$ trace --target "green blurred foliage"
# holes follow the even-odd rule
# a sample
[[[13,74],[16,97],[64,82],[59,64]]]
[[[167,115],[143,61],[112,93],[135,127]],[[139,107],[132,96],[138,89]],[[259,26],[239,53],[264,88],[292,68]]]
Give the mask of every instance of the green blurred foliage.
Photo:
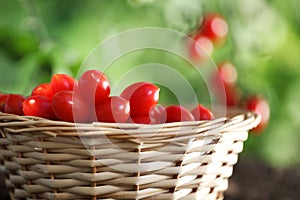
[[[294,0],[252,0],[212,1],[192,0],[188,1],[178,0],[166,0],[162,1],[154,0],[91,0],[87,1],[59,0],[46,1],[30,0],[0,0],[0,91],[10,93],[19,93],[28,95],[33,87],[38,84],[49,81],[52,73],[67,73],[75,77],[80,66],[91,51],[100,43],[113,35],[133,28],[152,27],[167,27],[188,34],[195,32],[201,22],[203,13],[212,11],[221,13],[227,20],[229,24],[229,35],[224,45],[215,48],[213,58],[215,62],[230,61],[236,65],[239,75],[239,85],[244,95],[256,93],[262,94],[269,100],[271,108],[271,121],[264,133],[258,136],[250,136],[245,145],[243,156],[255,156],[277,167],[286,167],[300,164],[300,111],[300,78],[299,58],[300,52],[300,1]],[[132,66],[142,65],[151,62],[155,62],[178,68],[192,82],[196,82],[192,69],[187,62],[180,58],[155,51],[145,51],[132,53],[121,58],[113,63],[114,68],[107,73],[114,83],[127,70]],[[163,92],[162,101],[176,103],[176,99],[168,89],[162,87]],[[198,94],[206,89],[194,83],[193,87]],[[200,96],[207,102],[207,97]],[[123,66],[122,70],[116,66]]]

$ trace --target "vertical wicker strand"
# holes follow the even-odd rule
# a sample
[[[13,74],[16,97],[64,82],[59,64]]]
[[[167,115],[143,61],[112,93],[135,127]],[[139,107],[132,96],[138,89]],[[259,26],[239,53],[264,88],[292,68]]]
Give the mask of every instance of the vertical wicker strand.
[[[183,167],[183,163],[185,162],[183,162],[186,157],[188,152],[188,148],[191,142],[192,141],[189,141],[186,146],[185,152],[183,154],[175,164],[176,167],[181,168]],[[180,173],[176,175],[174,175],[173,174],[172,179],[176,179],[177,181],[176,186],[175,184],[174,188],[171,188],[169,189],[171,193],[175,194],[176,191],[178,191],[178,179],[179,179],[181,175]]]
[[[42,151],[45,155],[46,154],[48,153],[47,149],[46,149],[42,147]],[[55,179],[55,176],[52,172],[50,175],[50,179],[53,180]],[[58,189],[57,188],[53,188],[53,193],[55,193],[53,194],[58,193]],[[50,166],[51,165],[51,161],[47,160],[46,163],[47,167],[49,165]],[[38,139],[42,142],[46,141],[45,140],[45,139],[46,138],[42,137]]]
[[[97,169],[94,165],[91,170],[92,174],[96,174],[97,173]],[[97,187],[97,182],[93,181],[91,183],[91,187],[93,187],[93,188]],[[97,200],[97,196],[93,196],[92,198],[91,196],[91,200]],[[95,148],[94,144],[91,148],[92,152],[96,151],[95,150]],[[95,156],[91,156],[91,160],[94,161],[96,160]]]
[[[13,184],[13,188],[10,189],[11,193],[15,196],[16,192],[15,194],[15,189],[18,188],[20,188],[20,185],[18,184],[13,183],[15,182],[10,182]],[[9,173],[10,175],[8,176],[13,175],[17,175],[17,174],[16,170],[11,170],[10,168]],[[7,160],[11,160],[9,161],[13,162],[13,158],[11,157]],[[21,156],[22,156],[22,153],[19,153],[16,155]],[[18,145],[18,143],[16,142],[12,143],[15,145]]]
[[[5,176],[6,181],[9,181],[10,183],[10,170],[9,170],[5,168],[4,174]],[[5,162],[10,158],[7,158],[7,156],[4,156],[0,155],[1,157],[0,166],[5,166]],[[7,137],[3,129],[1,127],[0,132],[0,139],[3,140],[7,139]],[[6,142],[6,144],[1,145],[0,150],[4,149],[7,150],[7,144],[8,146],[7,142],[8,143],[6,140],[5,144]],[[12,190],[12,188],[9,188],[6,184],[6,186],[8,190],[8,192],[11,192]]]
[[[178,183],[175,183],[177,184],[173,187],[175,188],[170,188],[170,192],[174,194],[175,194],[175,193],[178,189],[177,190]],[[176,162],[176,167],[178,167],[182,168],[182,164],[183,164],[182,160],[180,160]],[[176,179],[178,182],[179,177],[180,179],[180,174],[176,174],[178,175],[174,175],[172,178],[172,179]]]
[[[3,162],[3,166],[5,166],[5,162],[9,160],[9,161],[13,161],[12,160],[9,156],[4,156],[0,155],[2,157],[0,165],[2,165]],[[9,181],[11,183],[10,177],[11,171],[10,169],[5,169],[5,177],[6,181]],[[1,135],[0,134],[1,139],[2,139],[6,138],[7,140],[7,137],[3,129],[1,127],[0,131]],[[2,150],[3,149],[8,150],[7,145],[8,147],[8,143],[6,143],[6,146],[5,144],[3,148],[1,144],[0,150],[1,149]],[[7,188],[9,189],[9,193],[13,193],[12,194],[14,193],[14,188]]]
[[[5,164],[4,165],[5,160],[6,160],[4,156],[0,155],[0,166],[4,166]],[[4,174],[1,175],[4,175],[6,180],[9,180],[9,174],[6,170],[4,171],[0,172]],[[5,136],[2,132],[0,128],[0,139],[6,138],[5,137]],[[6,146],[4,145],[2,146],[1,144],[0,149],[0,150],[5,149],[6,149]]]
[[[139,146],[138,144],[138,148],[137,150],[138,154],[138,158],[137,163],[139,167],[141,163],[141,155],[143,142],[142,144],[141,142]],[[137,196],[139,195],[140,185],[138,184],[136,184],[134,190],[135,188],[135,190],[137,194]],[[136,177],[140,177],[141,174],[140,169],[135,175]],[[136,198],[139,199],[139,197]]]

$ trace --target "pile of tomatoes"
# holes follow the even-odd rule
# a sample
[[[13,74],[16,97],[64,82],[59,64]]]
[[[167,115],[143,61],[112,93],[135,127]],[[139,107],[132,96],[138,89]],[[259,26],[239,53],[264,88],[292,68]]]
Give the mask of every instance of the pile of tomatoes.
[[[82,74],[78,81],[72,77],[65,74],[54,74],[49,83],[44,83],[37,86],[33,89],[29,97],[25,97],[19,94],[4,94],[0,93],[0,111],[7,113],[18,115],[35,116],[52,120],[58,120],[70,122],[83,123],[99,122],[122,123],[157,124],[172,122],[203,120],[210,120],[214,118],[213,113],[206,107],[200,104],[196,105],[192,110],[190,110],[181,105],[172,105],[164,107],[158,104],[160,88],[152,83],[146,82],[137,82],[125,88],[119,96],[110,96],[110,82],[105,74],[96,70],[89,70]],[[218,65],[218,70],[213,79],[216,92],[216,94],[222,94],[221,90],[225,91],[225,103],[228,107],[232,106],[237,107],[243,106],[245,109],[259,113],[263,119],[255,131],[258,132],[264,130],[268,123],[270,114],[268,102],[262,96],[252,95],[243,102],[237,86],[237,73],[233,64],[227,62]],[[244,105],[240,104],[245,101]]]
[[[0,94],[0,111],[13,114],[20,115],[36,116],[53,120],[58,120],[70,122],[87,123],[93,122],[130,123],[155,124],[183,121],[206,120],[210,120],[214,118],[212,112],[201,104],[195,105],[194,109],[190,110],[180,105],[173,105],[165,107],[158,104],[160,87],[148,82],[138,82],[129,86],[118,96],[110,96],[110,84],[108,79],[104,73],[96,70],[89,70],[82,74],[78,81],[71,77],[65,74],[54,74],[51,79],[50,83],[43,83],[34,88],[30,96],[26,98],[18,94]],[[212,77],[215,92],[224,104],[229,107],[241,107],[259,113],[262,119],[255,131],[260,132],[264,130],[268,123],[270,115],[270,109],[267,101],[263,96],[253,95],[246,98],[242,96],[237,84],[237,71],[234,65],[229,62],[225,62],[218,65],[218,71]],[[223,43],[228,33],[228,25],[225,19],[219,13],[208,13],[204,15],[203,21],[199,28],[192,37],[193,41],[189,48],[191,58],[200,61],[209,57],[213,50],[214,46]]]
[[[30,96],[25,98],[24,96],[17,94],[0,94],[0,111],[2,112],[20,115],[35,116],[52,120],[57,120],[80,123],[100,122],[121,123],[128,123],[157,124],[168,122],[204,120],[209,120],[213,119],[213,114],[209,109],[200,104],[195,106],[191,111],[184,107],[179,105],[173,105],[165,107],[158,104],[160,87],[148,82],[137,82],[125,88],[119,96],[110,96],[110,84],[106,75],[100,71],[94,70],[88,70],[80,77],[78,81],[72,77],[65,74],[54,74],[51,79],[50,83],[44,83],[37,86],[33,89]]]

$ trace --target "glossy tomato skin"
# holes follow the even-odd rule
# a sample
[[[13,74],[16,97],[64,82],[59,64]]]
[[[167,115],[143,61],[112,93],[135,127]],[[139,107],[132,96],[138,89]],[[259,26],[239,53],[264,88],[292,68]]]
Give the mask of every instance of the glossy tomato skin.
[[[139,116],[135,117],[129,118],[127,122],[131,123],[144,124],[151,124],[151,120],[149,116]]]
[[[17,94],[8,94],[4,108],[4,112],[7,113],[18,115],[23,115],[22,105],[24,100],[25,100],[25,97],[21,95]]]
[[[177,105],[173,105],[166,108],[166,113],[167,115],[166,122],[172,122],[189,121],[194,121],[194,118],[191,112],[186,108],[182,106]]]
[[[200,60],[198,61],[204,60],[211,56],[213,52],[214,48],[213,42],[207,37],[202,35],[198,35],[194,37],[190,45],[189,50],[189,54],[191,58],[191,59],[196,60]]]
[[[224,17],[217,13],[208,13],[204,15],[204,17],[200,32],[201,34],[202,35],[208,37],[214,43],[223,43],[228,33],[228,25]]]
[[[130,99],[132,95],[137,89],[146,84],[150,84],[147,82],[138,82],[134,83],[125,88],[120,95],[122,98],[126,98],[124,99],[130,100]]]
[[[110,84],[108,79],[105,74],[97,70],[89,70],[84,73],[83,73],[78,82],[78,92],[84,97],[87,102],[88,103],[92,103],[96,104],[109,96],[110,92]]]
[[[268,101],[263,97],[261,96],[252,96],[248,98],[247,103],[247,108],[250,112],[251,111],[258,113],[261,117],[261,121],[257,127],[251,130],[257,133],[264,131],[267,126],[269,122],[270,116],[270,109]]]
[[[8,94],[4,94],[0,96],[0,110],[1,112],[5,112],[4,107],[5,109],[5,105],[8,97]]]
[[[129,123],[148,124],[158,124],[165,123],[166,121],[166,114],[165,109],[163,106],[159,105],[156,105],[152,107],[149,112],[149,115],[141,116],[130,117],[128,120]]]
[[[129,101],[121,97],[117,96],[111,96],[106,98],[100,102],[96,105],[96,113],[98,121],[101,122],[121,123],[125,123],[129,118],[130,114],[130,108]]]
[[[218,68],[217,72],[215,76],[216,85],[217,84],[221,85],[217,87],[220,87],[225,86],[232,87],[237,85],[238,75],[236,67],[231,63],[229,62],[225,62],[220,64],[216,67]]]
[[[199,120],[210,120],[214,119],[214,115],[213,114],[209,109],[204,106],[200,104],[198,104],[191,112],[194,117],[194,119],[198,121]]]
[[[89,122],[89,117],[90,109],[83,99],[76,95],[75,96],[73,91],[69,91],[65,90],[57,93],[53,96],[52,103],[52,108],[56,116],[59,120],[70,122],[83,123]]]
[[[130,101],[130,115],[131,117],[142,116],[148,116],[151,108],[153,106],[158,103],[159,97],[159,91],[160,89],[158,87],[151,83],[145,82],[139,82],[129,86],[122,92],[120,96]]]
[[[213,85],[216,92],[217,96],[225,105],[230,106],[237,106],[240,102],[241,97],[240,91],[237,86],[238,73],[235,67],[232,63],[228,62],[225,62],[218,65],[218,69],[213,78]],[[224,96],[220,95],[222,94],[226,95]]]
[[[241,99],[241,94],[239,89],[237,88],[239,87],[231,87],[227,86],[223,89],[225,89],[226,101],[226,105],[230,107],[235,107],[239,106]]]
[[[73,78],[72,77],[67,75],[68,74],[54,74],[51,79],[51,80],[50,84],[53,92],[53,94],[57,94],[56,93],[61,91],[66,90],[72,91],[74,87],[77,83],[77,81]]]
[[[43,83],[41,84],[40,84],[33,89],[31,93],[31,96],[35,96],[37,95],[46,97],[51,98],[53,97],[54,93],[50,84],[51,83]]]
[[[52,120],[56,120],[57,118],[53,111],[52,106],[52,102],[51,98],[39,95],[35,95],[27,98],[23,103],[23,111],[24,115],[31,116],[35,116]]]
[[[160,124],[165,123],[167,118],[167,114],[164,106],[160,105],[157,105],[153,106],[150,110],[149,115],[151,120],[151,124]]]

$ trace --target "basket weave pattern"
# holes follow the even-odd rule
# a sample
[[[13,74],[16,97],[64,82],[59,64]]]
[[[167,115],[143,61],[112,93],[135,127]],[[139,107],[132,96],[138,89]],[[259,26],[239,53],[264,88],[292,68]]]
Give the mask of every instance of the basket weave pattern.
[[[228,179],[232,173],[233,165],[237,162],[238,154],[243,150],[243,142],[248,138],[248,131],[258,124],[258,117],[251,113],[243,114],[228,118],[220,118],[209,121],[185,122],[171,123],[156,125],[116,124],[106,123],[78,124],[54,121],[38,118],[11,115],[0,113],[0,149],[1,153],[0,162],[2,162],[1,170],[7,172],[6,184],[10,188],[10,195],[12,199],[26,198],[31,199],[180,199],[223,199],[223,192],[227,189]]]

